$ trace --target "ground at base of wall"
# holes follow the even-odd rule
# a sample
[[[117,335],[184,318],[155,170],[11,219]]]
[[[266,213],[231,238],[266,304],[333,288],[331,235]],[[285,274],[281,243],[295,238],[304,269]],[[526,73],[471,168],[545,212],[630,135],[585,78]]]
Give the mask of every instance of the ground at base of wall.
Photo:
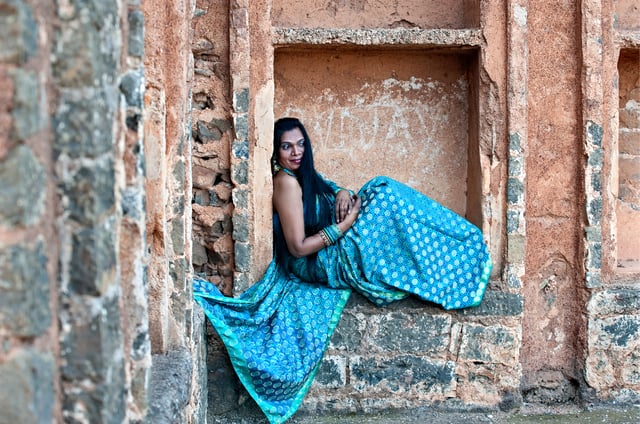
[[[575,407],[551,407],[529,406],[524,405],[518,412],[514,413],[491,412],[471,413],[436,412],[428,410],[392,411],[394,412],[371,414],[346,414],[306,415],[296,416],[290,420],[288,424],[437,424],[532,424],[536,423],[557,424],[594,424],[598,423],[619,424],[635,424],[640,423],[640,405],[634,405],[617,408],[611,406],[594,408],[586,410]],[[264,417],[252,416],[215,418],[210,424],[259,424],[266,423]]]

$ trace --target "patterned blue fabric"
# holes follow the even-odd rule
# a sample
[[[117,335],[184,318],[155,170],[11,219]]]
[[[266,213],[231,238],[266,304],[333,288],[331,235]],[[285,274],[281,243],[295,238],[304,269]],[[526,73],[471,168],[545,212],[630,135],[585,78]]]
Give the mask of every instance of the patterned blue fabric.
[[[211,283],[194,279],[194,295],[226,345],[233,365],[241,381],[272,423],[283,423],[297,410],[312,382],[351,291],[355,290],[379,306],[414,295],[449,309],[477,306],[482,299],[491,271],[491,261],[480,230],[463,218],[409,187],[387,177],[376,177],[364,185],[359,193],[362,199],[360,215],[351,229],[335,244],[319,251],[315,268],[311,270],[308,260],[292,258],[294,275],[287,275],[274,259],[261,280],[238,298],[226,298]]]

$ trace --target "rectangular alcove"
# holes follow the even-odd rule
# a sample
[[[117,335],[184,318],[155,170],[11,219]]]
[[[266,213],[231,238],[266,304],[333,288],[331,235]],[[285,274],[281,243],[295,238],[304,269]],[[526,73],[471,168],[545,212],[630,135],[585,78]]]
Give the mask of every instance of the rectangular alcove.
[[[640,50],[634,49],[621,49],[618,63],[619,89],[618,157],[618,196],[616,202],[616,213],[617,227],[616,231],[618,271],[640,273]]]
[[[312,140],[317,169],[339,184],[356,189],[375,175],[386,175],[406,183],[482,227],[481,192],[481,172],[478,147],[478,50],[473,48],[386,48],[381,47],[305,48],[277,48],[274,59],[275,100],[274,109],[275,117],[292,116],[301,118]]]
[[[618,178],[618,196],[616,200],[616,214],[617,226],[616,233],[618,270],[622,272],[640,272],[640,105],[640,50],[634,49],[621,49],[618,64],[618,75],[619,79],[618,92]]]

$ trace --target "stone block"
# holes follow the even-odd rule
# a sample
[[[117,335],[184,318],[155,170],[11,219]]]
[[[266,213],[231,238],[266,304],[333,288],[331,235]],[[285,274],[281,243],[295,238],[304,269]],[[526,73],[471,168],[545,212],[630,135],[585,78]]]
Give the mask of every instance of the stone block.
[[[640,128],[640,105],[636,102],[632,100],[627,103],[626,107],[619,110],[619,124],[620,128],[635,129]]]
[[[521,213],[518,211],[512,210],[508,210],[507,213],[507,232],[510,234],[516,233],[518,230],[520,225],[520,221]]]
[[[524,186],[522,182],[515,178],[508,178],[507,185],[507,201],[512,204],[517,204],[521,202],[524,194]]]
[[[40,97],[38,78],[36,73],[32,71],[22,69],[13,73],[14,86],[15,92],[13,99],[13,107],[12,111],[13,123],[13,137],[18,140],[25,140],[43,128],[43,117],[39,107],[43,103]]]
[[[411,314],[396,312],[381,314],[379,318],[377,331],[374,331],[368,343],[374,349],[380,349],[384,351],[410,353],[419,353],[428,354],[432,357],[444,356],[450,343],[451,315]],[[369,322],[373,321],[369,318]]]
[[[585,230],[585,236],[587,240],[587,241],[594,242],[601,242],[602,240],[602,232],[600,227],[585,227],[584,232]]]
[[[233,181],[237,184],[242,185],[248,184],[248,177],[249,173],[248,168],[248,161],[242,161],[232,166],[232,177]]]
[[[518,294],[493,291],[486,291],[482,301],[479,306],[472,308],[467,308],[459,311],[459,314],[463,316],[492,316],[513,317],[521,315],[523,312],[523,300],[522,295]]]
[[[45,256],[43,243],[39,241],[34,248],[17,245],[6,248],[0,252],[0,325],[17,335],[23,337],[33,337],[45,333],[51,324],[50,296],[49,281],[47,270],[47,257]]]
[[[591,187],[593,191],[598,192],[598,193],[602,191],[602,173],[599,171],[595,172],[593,172],[591,176]]]
[[[594,294],[589,303],[589,313],[597,316],[614,315],[640,315],[640,291],[633,289],[612,289],[602,291]]]
[[[242,272],[246,272],[250,271],[250,266],[251,262],[250,258],[251,254],[251,246],[246,243],[236,242],[234,246],[235,261],[237,270]]]
[[[89,226],[101,220],[106,213],[112,210],[115,204],[115,176],[114,163],[110,158],[106,160],[95,161],[82,166],[65,179],[61,187],[63,194],[68,200],[69,218],[81,224]]]
[[[509,159],[509,164],[508,168],[509,176],[512,177],[517,177],[522,175],[522,158],[517,156],[511,156]]]
[[[91,0],[87,1],[69,3],[67,7],[59,6],[58,14],[65,24],[59,26],[54,36],[52,51],[52,73],[54,78],[59,86],[77,88],[102,86],[105,81],[114,83],[117,75],[121,44],[120,39],[119,4],[118,0]]]
[[[594,146],[598,147],[602,147],[603,130],[602,126],[595,123],[589,120],[586,125],[587,127],[587,138],[589,143]]]
[[[145,216],[145,212],[144,193],[141,188],[134,187],[130,186],[121,192],[121,207],[124,216],[136,221],[142,221]]]
[[[69,272],[69,288],[74,294],[97,296],[105,293],[108,288],[115,283],[116,248],[115,241],[115,226],[112,220],[107,220],[101,225],[80,229],[72,234],[72,248]]]
[[[63,154],[73,158],[95,158],[105,153],[112,152],[114,148],[112,134],[115,108],[109,99],[110,95],[105,92],[94,92],[91,97],[86,98],[70,93],[62,93],[59,107],[53,119],[53,126],[55,134],[54,143],[54,152],[56,157]]]
[[[239,195],[241,191],[247,192],[247,190],[241,190],[240,189],[233,191],[230,185],[226,183],[219,183],[214,186],[212,191],[215,193],[215,197],[217,198],[216,202],[223,203],[227,203],[231,200],[233,192],[237,193]],[[235,206],[237,207],[239,206],[238,202],[243,199],[239,197],[233,200]],[[248,194],[245,194],[245,203],[246,201],[246,197]],[[240,207],[245,207],[244,205]]]
[[[247,113],[249,109],[249,89],[245,88],[240,90],[234,91],[233,96],[233,108],[236,113]]]
[[[138,132],[142,119],[142,115],[136,111],[134,111],[128,110],[126,114],[125,123],[128,129],[134,132]],[[140,169],[142,169],[141,166]]]
[[[625,359],[623,364],[621,374],[624,384],[630,387],[640,387],[640,352],[634,351],[627,357]]]
[[[239,188],[232,191],[232,201],[235,207],[243,209],[249,209],[250,205],[249,204],[249,194],[248,190]]]
[[[207,190],[212,188],[214,186],[216,177],[216,173],[210,169],[206,167],[196,164],[192,165],[192,181],[194,188],[198,188]]]
[[[601,170],[603,165],[603,155],[602,150],[603,149],[599,148],[598,149],[594,149],[591,153],[589,153],[588,161],[588,165],[593,168],[596,169]]]
[[[224,133],[228,131],[231,127],[231,123],[227,120],[221,119],[213,119],[208,122],[202,121],[198,121],[194,130],[194,138],[195,140],[206,144],[215,141],[220,141],[222,138]]]
[[[409,355],[398,355],[390,358],[356,357],[351,358],[350,372],[351,380],[354,389],[360,392],[381,392],[402,393],[412,391],[418,391],[422,393],[450,393],[455,386],[454,369],[454,363],[447,361],[433,361],[424,357]]]
[[[589,330],[589,338],[592,342],[594,348],[599,350],[632,351],[640,347],[640,315],[624,315],[593,320]]]
[[[152,355],[152,365],[150,369],[148,400],[149,409],[147,418],[149,423],[160,424],[171,424],[185,421],[185,410],[189,400],[191,389],[193,366],[191,354],[185,350],[173,350],[168,352]]]
[[[0,417],[0,424],[35,423],[46,423],[52,421],[55,394],[54,377],[54,361],[50,353],[44,353],[29,349],[23,349],[9,359],[0,364]]]
[[[327,388],[336,388],[345,386],[347,382],[347,370],[346,372],[347,364],[347,359],[344,357],[326,355],[323,359],[317,374],[314,380],[314,384],[320,387]]]
[[[144,76],[142,70],[130,70],[121,77],[119,86],[120,90],[125,97],[126,102],[129,107],[141,108],[143,106],[142,102],[143,98],[144,82]]]
[[[233,226],[233,236],[234,240],[242,242],[247,242],[249,237],[250,222],[247,213],[241,213],[235,213],[232,218]]]
[[[20,65],[24,63],[37,52],[38,44],[38,34],[39,28],[34,18],[31,6],[22,0],[3,0],[0,4],[0,41],[0,62],[14,63]]]
[[[128,38],[128,55],[135,57],[144,57],[144,16],[141,10],[131,10],[128,15],[128,23],[129,27]]]
[[[232,152],[235,158],[246,160],[249,156],[249,144],[247,138],[243,138],[236,141],[232,143]]]
[[[599,225],[602,217],[602,198],[595,198],[589,202],[587,214],[589,219],[589,225]]]
[[[640,155],[640,128],[635,130],[629,130],[625,131],[623,130],[619,132],[619,140],[618,149],[619,153],[623,154],[634,155]]]
[[[248,113],[240,113],[235,115],[234,116],[234,129],[236,140],[243,142],[242,146],[235,148],[234,146],[234,152],[238,149],[241,154],[236,154],[236,158],[237,157],[245,159],[248,158],[248,141],[249,128]],[[247,143],[246,153],[244,147],[244,143]]]
[[[640,156],[634,156],[626,158],[619,158],[618,161],[619,172],[621,184],[638,189],[640,189]],[[640,199],[636,202],[640,203]]]
[[[18,145],[8,153],[4,160],[0,161],[0,224],[14,226],[26,226],[35,224],[43,213],[47,189],[45,170],[36,158],[32,150],[24,145]]]
[[[185,233],[184,222],[182,221],[182,217],[178,217],[170,222],[170,235],[172,243],[173,253],[177,255],[184,255],[185,249]]]
[[[355,352],[360,348],[363,339],[366,326],[366,320],[362,315],[351,312],[354,296],[351,296],[351,300],[349,302],[347,307],[341,317],[338,325],[331,339],[330,344],[330,349],[346,350],[350,352]]]
[[[187,302],[180,296],[186,295],[185,287],[186,277],[189,267],[186,259],[179,257],[169,262],[169,273],[174,285],[175,292],[172,295],[172,303],[181,308],[178,310],[180,314],[175,315],[175,320],[180,320],[186,308]]]
[[[526,245],[524,236],[517,234],[509,234],[508,237],[508,261],[511,263],[523,263],[524,259]]]
[[[192,248],[192,261],[195,266],[200,266],[205,264],[208,262],[208,258],[206,248],[202,245],[194,241]]]
[[[521,138],[519,133],[514,133],[509,135],[509,150],[515,152],[520,152],[521,148]]]
[[[602,284],[600,272],[592,272],[590,271],[586,273],[585,280],[585,286],[590,289],[597,288],[601,287]]]
[[[519,337],[514,329],[498,326],[487,326],[472,324],[463,324],[462,336],[459,355],[459,360],[486,363],[496,363],[515,366],[518,362],[518,354],[520,343]]]
[[[602,261],[602,244],[599,242],[592,242],[588,244],[588,264],[591,269],[601,269]]]
[[[120,314],[118,298],[96,300],[78,296],[74,296],[65,300],[71,304],[69,309],[71,313],[62,317],[61,354],[63,361],[60,369],[62,378],[68,386],[64,393],[63,406],[63,414],[80,422],[120,423],[124,422],[126,407],[126,398],[123,341],[120,326]]]

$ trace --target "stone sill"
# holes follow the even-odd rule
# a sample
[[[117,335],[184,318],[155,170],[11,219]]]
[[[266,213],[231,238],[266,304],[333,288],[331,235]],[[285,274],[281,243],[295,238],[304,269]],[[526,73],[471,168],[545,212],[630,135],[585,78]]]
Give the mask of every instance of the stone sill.
[[[625,261],[618,261],[616,271],[616,275],[619,280],[628,281],[633,281],[640,282],[640,260],[627,260]]]
[[[290,47],[359,47],[363,46],[380,47],[436,48],[479,48],[483,42],[482,31],[478,29],[407,29],[403,28],[385,29],[335,29],[313,28],[289,28],[277,27],[272,29],[272,41],[275,48]]]
[[[616,41],[620,48],[627,48],[640,49],[640,31],[624,30],[620,30],[622,31],[617,31]]]

